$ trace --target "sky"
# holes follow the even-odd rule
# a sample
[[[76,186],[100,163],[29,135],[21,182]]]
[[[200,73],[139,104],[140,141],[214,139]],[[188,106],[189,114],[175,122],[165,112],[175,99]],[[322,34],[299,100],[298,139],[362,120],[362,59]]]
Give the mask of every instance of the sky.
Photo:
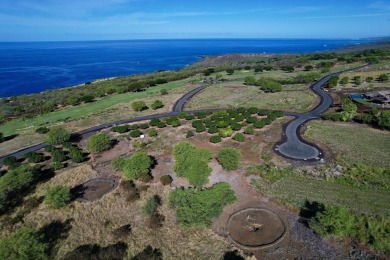
[[[291,0],[286,1],[276,0],[269,1],[259,0],[163,0],[8,0],[0,0],[0,41],[63,41],[86,40],[160,39],[187,38],[349,38],[386,37],[390,36],[390,1],[362,0],[329,0],[325,1]]]

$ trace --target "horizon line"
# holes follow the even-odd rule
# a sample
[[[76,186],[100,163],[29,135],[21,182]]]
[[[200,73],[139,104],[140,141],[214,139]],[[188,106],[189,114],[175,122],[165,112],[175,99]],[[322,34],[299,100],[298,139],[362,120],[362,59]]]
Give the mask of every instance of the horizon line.
[[[311,37],[253,37],[229,37],[225,38],[221,37],[205,37],[183,38],[145,38],[123,39],[107,39],[85,40],[36,40],[6,41],[0,41],[0,43],[25,43],[60,42],[97,42],[120,41],[147,41],[168,40],[166,41],[173,40],[275,40],[273,39],[282,40],[371,40],[386,39],[390,39],[390,36],[372,36],[370,37]]]

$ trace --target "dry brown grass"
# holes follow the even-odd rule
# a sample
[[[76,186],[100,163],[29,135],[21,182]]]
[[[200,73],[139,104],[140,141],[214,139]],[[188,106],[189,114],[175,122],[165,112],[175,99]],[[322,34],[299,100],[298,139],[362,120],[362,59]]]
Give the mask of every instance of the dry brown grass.
[[[141,193],[141,199],[135,202],[131,203],[126,202],[126,198],[122,196],[120,187],[100,200],[92,203],[87,203],[73,202],[68,208],[61,210],[57,210],[49,209],[43,205],[29,214],[25,218],[25,224],[30,226],[41,227],[55,220],[64,221],[68,219],[73,219],[72,226],[67,239],[59,244],[58,258],[62,257],[68,252],[83,244],[91,244],[96,243],[100,245],[105,246],[116,242],[112,235],[112,231],[119,227],[127,224],[131,224],[132,229],[131,233],[125,241],[129,246],[128,256],[130,258],[140,252],[148,245],[160,249],[165,259],[217,259],[222,257],[225,252],[232,249],[229,243],[225,241],[214,233],[209,228],[193,229],[188,229],[180,228],[176,222],[174,211],[167,208],[167,197],[171,188],[164,188],[160,185],[153,185],[148,190]],[[156,229],[151,229],[145,224],[147,220],[142,213],[142,206],[147,198],[157,193],[162,199],[163,203],[159,210],[160,214],[164,215],[165,219],[163,227]]]

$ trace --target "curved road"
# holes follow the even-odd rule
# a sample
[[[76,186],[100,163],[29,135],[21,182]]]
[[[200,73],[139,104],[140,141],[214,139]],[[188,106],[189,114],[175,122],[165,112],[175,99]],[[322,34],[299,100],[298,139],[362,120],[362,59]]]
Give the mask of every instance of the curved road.
[[[307,142],[301,137],[300,130],[305,123],[311,120],[320,118],[321,114],[325,112],[331,105],[333,101],[329,94],[325,92],[322,88],[329,80],[333,76],[338,75],[344,72],[350,71],[362,68],[368,65],[364,65],[355,68],[328,75],[322,78],[312,85],[311,88],[321,99],[320,104],[312,110],[306,113],[298,114],[294,115],[296,118],[289,122],[284,127],[283,140],[276,145],[275,144],[274,150],[278,153],[287,158],[298,160],[320,160],[324,155],[320,148],[314,144]]]
[[[148,115],[129,119],[121,120],[93,127],[74,133],[75,134],[84,137],[107,128],[122,124],[131,123],[158,118],[163,118],[167,117],[176,116],[181,112],[182,112],[184,108],[186,103],[194,96],[209,86],[210,85],[206,85],[197,88],[189,92],[183,96],[174,104],[172,112],[159,114]],[[22,156],[26,153],[39,150],[47,146],[47,143],[41,143],[36,145],[25,148],[9,154],[5,156],[0,157],[0,163],[2,163],[5,158],[13,156],[18,157]],[[187,113],[191,113],[191,111],[186,111]]]
[[[362,68],[368,65],[364,65],[359,67],[328,75],[324,77],[311,86],[311,88],[316,94],[320,96],[321,100],[320,104],[312,110],[304,114],[286,112],[285,115],[297,117],[295,119],[287,123],[284,127],[283,140],[275,146],[275,151],[285,157],[298,160],[319,160],[323,155],[322,151],[315,145],[303,140],[300,134],[300,130],[301,126],[310,120],[318,119],[322,113],[328,109],[332,103],[332,99],[322,88],[332,76],[340,74],[344,72],[350,71]],[[123,120],[121,120],[89,128],[75,133],[84,137],[107,128],[122,124],[131,123],[158,118],[162,118],[176,116],[183,111],[185,104],[194,96],[209,86],[208,84],[197,88],[189,92],[179,99],[174,105],[172,112],[166,113],[149,115]],[[22,149],[4,156],[0,157],[0,164],[5,158],[13,156],[19,157],[29,152],[41,149],[48,145],[45,143],[41,143],[36,145]],[[188,113],[192,113],[197,111],[185,111]],[[206,109],[217,111],[221,109]],[[199,111],[206,111],[204,110],[196,110]]]

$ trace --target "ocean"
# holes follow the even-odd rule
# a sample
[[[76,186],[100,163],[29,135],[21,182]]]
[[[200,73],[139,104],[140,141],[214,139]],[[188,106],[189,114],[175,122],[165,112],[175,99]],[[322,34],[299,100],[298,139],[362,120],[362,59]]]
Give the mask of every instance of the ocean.
[[[41,92],[47,90],[76,85],[102,78],[152,72],[159,70],[175,70],[191,64],[205,56],[232,53],[303,53],[337,49],[353,45],[368,42],[362,40],[336,39],[188,39],[184,40],[143,40],[109,41],[61,42],[20,42],[16,43],[6,42],[0,43],[0,97],[4,97]]]

